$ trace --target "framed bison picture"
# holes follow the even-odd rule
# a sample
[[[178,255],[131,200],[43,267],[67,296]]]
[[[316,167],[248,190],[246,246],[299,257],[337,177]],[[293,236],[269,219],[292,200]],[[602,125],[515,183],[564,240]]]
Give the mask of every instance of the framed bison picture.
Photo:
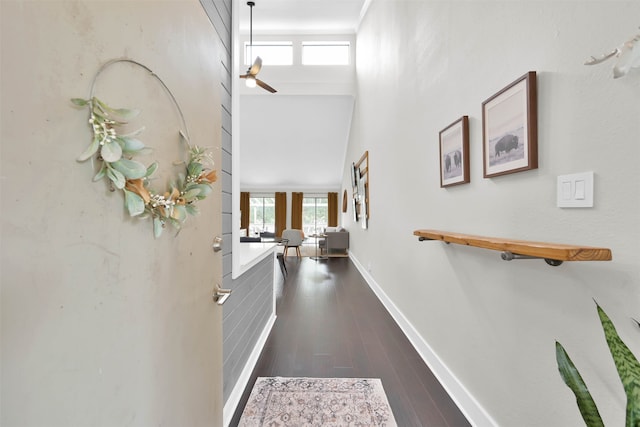
[[[470,182],[469,167],[469,129],[468,116],[463,116],[444,129],[439,134],[440,160],[440,186],[445,187],[462,184]]]
[[[532,71],[527,73],[482,103],[484,178],[488,178],[538,168],[537,131],[537,98],[536,73]]]

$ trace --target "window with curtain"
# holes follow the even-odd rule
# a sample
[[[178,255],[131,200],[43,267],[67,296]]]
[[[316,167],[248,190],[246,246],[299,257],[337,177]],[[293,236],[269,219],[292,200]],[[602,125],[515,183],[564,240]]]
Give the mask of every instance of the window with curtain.
[[[257,235],[261,232],[275,232],[275,199],[272,195],[268,196],[256,196],[252,195],[250,198],[249,235]]]
[[[303,224],[303,230],[306,236],[323,232],[328,223],[328,200],[327,196],[314,197],[306,196],[303,199],[303,210],[302,214]]]

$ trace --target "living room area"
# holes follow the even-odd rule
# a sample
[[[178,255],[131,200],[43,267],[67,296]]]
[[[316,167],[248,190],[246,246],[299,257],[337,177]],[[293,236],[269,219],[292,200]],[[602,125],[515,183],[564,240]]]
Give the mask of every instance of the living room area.
[[[276,251],[286,256],[303,257],[347,257],[349,249],[349,231],[338,224],[338,213],[340,209],[337,192],[282,192],[241,192],[241,204],[240,241],[243,245],[255,243],[278,244]]]

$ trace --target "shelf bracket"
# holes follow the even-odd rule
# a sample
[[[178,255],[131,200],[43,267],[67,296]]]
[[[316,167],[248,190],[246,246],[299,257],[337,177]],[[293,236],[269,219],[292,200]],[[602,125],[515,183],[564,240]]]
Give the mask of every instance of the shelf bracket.
[[[501,256],[502,260],[508,261],[520,259],[543,259],[548,265],[553,266],[557,266],[561,265],[564,261],[546,258],[542,258],[534,256],[515,254],[509,251],[502,251]]]
[[[439,240],[437,239],[433,239],[421,236],[417,238],[420,242],[425,241],[430,241]],[[448,245],[450,242],[443,240],[442,241]]]

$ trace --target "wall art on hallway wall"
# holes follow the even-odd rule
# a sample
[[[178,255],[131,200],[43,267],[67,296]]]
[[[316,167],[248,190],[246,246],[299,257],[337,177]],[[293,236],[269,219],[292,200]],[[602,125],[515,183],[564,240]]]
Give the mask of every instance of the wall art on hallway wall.
[[[483,147],[484,177],[488,178],[538,168],[537,131],[537,97],[536,72],[532,71],[527,73],[482,103],[483,133]]]
[[[439,132],[440,165],[440,187],[447,187],[471,182],[470,181],[469,166],[469,131],[468,116],[463,116]]]

